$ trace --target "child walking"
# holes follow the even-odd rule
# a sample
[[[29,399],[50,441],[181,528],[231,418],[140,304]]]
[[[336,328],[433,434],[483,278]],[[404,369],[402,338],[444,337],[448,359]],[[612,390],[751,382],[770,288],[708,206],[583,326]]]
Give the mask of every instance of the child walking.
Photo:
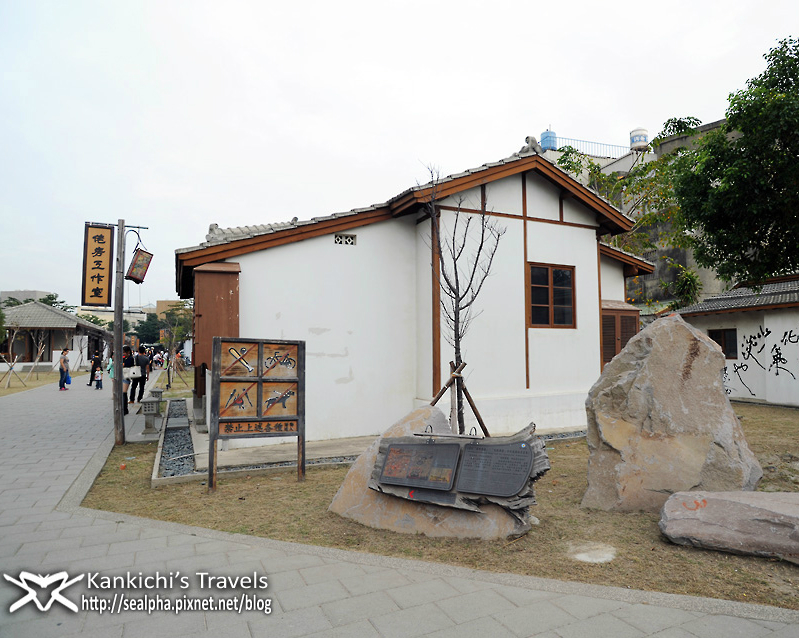
[[[102,385],[103,373],[102,368],[98,368],[95,372],[94,378],[96,390],[102,390]]]

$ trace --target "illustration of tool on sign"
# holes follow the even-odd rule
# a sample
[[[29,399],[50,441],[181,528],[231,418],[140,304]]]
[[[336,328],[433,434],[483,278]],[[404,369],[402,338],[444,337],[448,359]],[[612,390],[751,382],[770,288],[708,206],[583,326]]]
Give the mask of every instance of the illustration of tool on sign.
[[[237,407],[242,410],[246,409],[245,408],[244,401],[245,397],[251,407],[253,407],[253,404],[249,397],[248,393],[249,389],[243,389],[243,392],[241,394],[237,394],[237,392],[234,388],[229,397],[225,406],[225,410],[229,407]]]
[[[243,358],[247,352],[246,348],[242,347],[240,354],[235,347],[229,347],[229,353],[233,355],[234,361],[231,367],[237,363],[241,363],[251,374],[255,369]]]

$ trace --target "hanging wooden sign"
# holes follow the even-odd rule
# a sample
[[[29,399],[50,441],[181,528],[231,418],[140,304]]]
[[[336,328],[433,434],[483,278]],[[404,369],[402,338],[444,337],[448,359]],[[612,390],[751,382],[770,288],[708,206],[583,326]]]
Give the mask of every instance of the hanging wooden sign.
[[[138,284],[144,283],[143,282],[153,256],[153,254],[140,248],[137,248],[134,253],[133,257],[124,279],[133,281]]]
[[[111,303],[113,272],[114,226],[86,222],[85,229],[83,269],[81,305],[109,307]]]

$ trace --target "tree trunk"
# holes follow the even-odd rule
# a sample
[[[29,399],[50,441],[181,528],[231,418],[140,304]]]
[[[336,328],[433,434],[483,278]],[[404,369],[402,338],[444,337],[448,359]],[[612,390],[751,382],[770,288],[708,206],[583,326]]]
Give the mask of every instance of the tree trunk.
[[[464,409],[463,380],[460,376],[455,379],[454,389],[456,397],[457,429],[459,434],[464,434],[465,430]],[[455,369],[462,364],[462,357],[460,343],[460,337],[458,331],[459,313],[456,312],[456,320],[455,324],[456,328],[454,343],[455,357]]]

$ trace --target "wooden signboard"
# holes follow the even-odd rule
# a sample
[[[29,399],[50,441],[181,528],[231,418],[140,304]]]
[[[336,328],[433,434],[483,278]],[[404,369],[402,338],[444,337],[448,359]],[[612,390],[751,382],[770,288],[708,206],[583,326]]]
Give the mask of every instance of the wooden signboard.
[[[106,307],[111,306],[111,297],[114,266],[113,255],[114,245],[114,226],[99,224],[93,224],[86,222],[85,227],[83,270],[81,305],[86,306],[99,306]]]
[[[296,436],[298,443],[298,480],[305,480],[305,341],[266,340],[214,337],[212,353],[211,420],[209,428],[209,491],[215,490],[217,474],[216,439]]]

